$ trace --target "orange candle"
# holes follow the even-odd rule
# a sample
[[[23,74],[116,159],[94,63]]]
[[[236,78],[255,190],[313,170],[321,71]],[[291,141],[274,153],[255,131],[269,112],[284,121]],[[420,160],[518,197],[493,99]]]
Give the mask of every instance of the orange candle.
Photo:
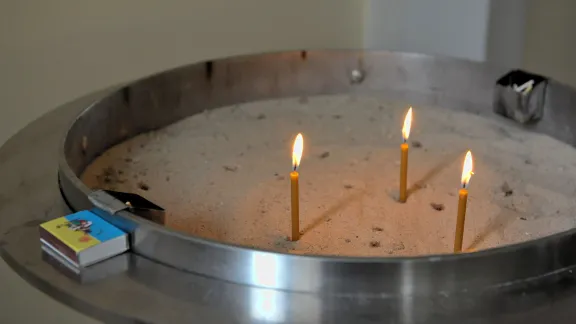
[[[402,132],[403,141],[401,145],[401,153],[400,174],[399,197],[399,201],[403,203],[407,201],[407,183],[408,161],[408,152],[409,146],[407,142],[409,137],[412,119],[412,108],[411,106],[405,117]]]
[[[298,170],[300,163],[302,155],[303,147],[303,139],[302,134],[298,134],[295,140],[293,145],[292,160],[292,164],[293,170],[290,174],[291,192],[291,223],[292,231],[291,240],[295,241],[299,240],[300,236],[299,223],[299,174]]]
[[[459,192],[458,210],[454,244],[454,253],[458,253],[462,251],[464,229],[465,227],[465,221],[468,193],[467,189],[473,172],[473,163],[471,151],[467,151],[463,167],[462,175],[461,180],[461,188]]]
[[[290,173],[291,189],[291,222],[292,230],[291,241],[297,241],[300,235],[299,230],[299,174],[297,171],[293,171]]]

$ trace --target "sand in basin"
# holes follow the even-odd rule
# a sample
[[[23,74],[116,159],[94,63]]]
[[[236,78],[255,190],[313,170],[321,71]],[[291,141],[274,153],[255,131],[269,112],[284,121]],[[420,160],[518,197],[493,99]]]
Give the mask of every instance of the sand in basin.
[[[389,102],[374,97],[320,96],[306,100],[292,99],[259,102],[223,108],[188,118],[158,131],[140,135],[109,150],[87,168],[82,180],[91,187],[135,192],[167,208],[167,227],[202,237],[269,250],[301,254],[361,256],[387,256],[450,253],[453,247],[459,184],[464,153],[470,148],[474,156],[475,173],[471,182],[463,248],[483,249],[533,239],[571,228],[575,225],[576,150],[547,136],[525,132],[509,121],[483,118],[472,114],[435,107],[414,107],[414,121],[410,140],[409,171],[410,195],[406,204],[397,203],[401,133],[400,128],[409,104],[401,102]],[[298,131],[304,134],[304,155],[300,169],[301,213],[302,239],[294,243],[287,240],[290,230],[290,198],[291,144]]]

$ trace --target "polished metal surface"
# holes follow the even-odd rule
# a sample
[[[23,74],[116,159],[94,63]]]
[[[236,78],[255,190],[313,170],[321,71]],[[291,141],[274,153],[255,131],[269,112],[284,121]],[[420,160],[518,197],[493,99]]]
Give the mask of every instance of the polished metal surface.
[[[160,127],[190,115],[225,105],[262,99],[337,93],[375,93],[387,98],[469,111],[494,118],[491,105],[494,83],[506,70],[471,62],[420,55],[383,52],[343,52],[294,52],[250,56],[206,62],[174,70],[139,81],[110,94],[93,104],[95,97],[82,98],[45,116],[14,136],[0,151],[0,250],[3,258],[23,277],[52,296],[88,314],[109,322],[164,323],[192,322],[207,323],[480,323],[572,323],[576,315],[576,277],[573,273],[576,263],[576,234],[574,230],[521,244],[468,254],[431,256],[414,258],[341,258],[298,256],[254,250],[205,240],[178,233],[123,211],[108,219],[132,233],[133,250],[126,270],[89,284],[83,284],[64,275],[42,260],[37,230],[38,223],[67,213],[55,178],[58,167],[61,189],[68,204],[77,209],[90,207],[87,188],[76,177],[89,162],[108,147],[141,132]],[[550,108],[538,124],[530,126],[531,130],[545,133],[575,145],[576,109],[576,92],[551,80],[549,87]],[[66,127],[80,111],[89,106],[72,125],[63,144],[59,140]],[[349,73],[355,69],[364,70],[361,82],[351,82]]]
[[[473,112],[496,118],[491,107],[496,80],[507,71],[477,63],[428,57],[423,55],[380,52],[309,52],[304,57],[298,52],[249,56],[197,64],[167,72],[133,83],[111,94],[85,111],[73,124],[63,146],[60,164],[60,179],[65,196],[74,209],[86,208],[87,187],[76,178],[86,165],[110,146],[141,132],[161,127],[185,117],[222,106],[264,99],[337,93],[377,93],[388,98],[400,98],[414,104],[434,105]],[[477,289],[541,275],[576,262],[576,255],[560,263],[551,261],[549,252],[574,241],[572,234],[560,235],[539,241],[465,255],[448,255],[413,258],[337,258],[304,256],[256,251],[252,249],[227,245],[177,233],[162,226],[143,221],[123,211],[109,220],[132,233],[132,248],[138,254],[177,268],[234,282],[278,289],[308,292],[322,292],[327,290],[340,293],[362,292],[373,294],[398,294],[405,288],[396,284],[405,278],[408,266],[414,293]],[[556,122],[550,134],[564,140],[574,140],[558,131],[563,126],[569,126],[563,118],[560,123]],[[573,93],[557,85],[556,101],[576,98]],[[274,280],[263,280],[256,273],[261,269],[275,269]],[[565,113],[564,105],[550,105],[559,111],[547,111],[548,122],[557,113]],[[350,80],[350,71],[363,71],[363,80]],[[497,271],[486,271],[486,266],[499,264]],[[538,128],[547,131],[545,121]]]

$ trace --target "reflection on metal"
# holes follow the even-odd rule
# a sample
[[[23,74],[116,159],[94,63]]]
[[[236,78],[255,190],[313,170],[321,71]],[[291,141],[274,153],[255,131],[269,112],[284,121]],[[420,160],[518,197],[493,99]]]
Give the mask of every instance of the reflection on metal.
[[[285,310],[285,302],[283,298],[284,296],[276,291],[271,289],[263,289],[253,289],[251,294],[252,312],[252,316],[255,321],[262,321],[272,323],[283,323],[286,321]]]
[[[409,258],[349,258],[302,256],[260,251],[184,235],[139,217],[123,207],[114,214],[114,220],[129,230],[133,247],[128,270],[86,286],[72,280],[42,260],[39,250],[37,225],[47,219],[59,217],[68,212],[66,202],[74,209],[94,208],[89,199],[90,190],[77,177],[92,160],[113,145],[140,133],[161,127],[204,110],[243,102],[292,96],[298,97],[340,93],[372,93],[422,106],[440,106],[456,110],[464,110],[490,118],[497,118],[492,108],[495,81],[507,71],[472,62],[413,54],[347,51],[307,51],[305,61],[299,51],[248,56],[211,61],[209,79],[203,62],[133,82],[122,91],[111,93],[94,103],[96,97],[87,97],[66,105],[31,124],[5,144],[0,151],[0,254],[15,271],[35,286],[68,305],[108,323],[184,323],[192,319],[204,323],[257,322],[298,323],[465,323],[470,319],[493,323],[571,323],[576,315],[576,277],[572,271],[576,266],[576,229],[529,242],[468,254],[428,256]],[[547,134],[572,145],[576,144],[576,92],[549,79],[546,113],[530,130]],[[360,83],[351,84],[349,68],[357,66],[359,53],[370,71]],[[62,130],[77,116],[67,133],[63,146],[59,147]],[[52,176],[58,164],[61,195]]]
[[[268,287],[273,288],[278,286],[280,280],[285,277],[282,272],[285,268],[280,262],[281,260],[279,256],[273,253],[261,252],[253,252],[252,257],[252,282],[257,285],[263,287]],[[269,289],[254,289],[251,295],[253,307],[252,313],[255,320],[264,321],[268,321],[274,323],[281,323],[285,321],[284,307],[282,297],[276,291]]]
[[[402,272],[403,274],[401,284],[402,290],[400,294],[401,302],[401,313],[402,323],[410,324],[415,323],[414,318],[414,311],[413,313],[414,306],[413,297],[415,289],[414,275],[411,263],[404,263],[403,265],[404,267]]]
[[[252,252],[252,282],[256,285],[268,288],[273,288],[278,286],[281,279],[285,277],[282,272],[285,270],[285,266],[281,262],[281,258],[278,254],[265,252]]]
[[[365,73],[361,70],[357,69],[353,69],[350,73],[350,79],[352,83],[356,84],[361,83],[364,79]]]

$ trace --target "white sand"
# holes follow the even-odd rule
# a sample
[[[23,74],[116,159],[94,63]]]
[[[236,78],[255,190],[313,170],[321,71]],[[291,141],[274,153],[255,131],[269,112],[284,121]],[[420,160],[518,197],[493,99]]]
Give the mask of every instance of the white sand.
[[[219,109],[186,119],[161,130],[136,137],[109,150],[86,170],[83,179],[90,187],[136,192],[167,209],[167,227],[207,238],[265,249],[294,253],[367,256],[410,255],[452,252],[458,193],[463,156],[466,150],[471,149],[475,159],[475,174],[471,181],[464,241],[464,248],[481,249],[528,240],[568,229],[575,225],[576,149],[545,136],[529,133],[504,120],[493,120],[440,108],[415,106],[411,140],[421,142],[422,148],[411,146],[409,164],[409,187],[419,182],[422,188],[413,191],[406,204],[396,203],[399,169],[400,128],[408,105],[404,103],[390,103],[377,98],[340,96],[325,96],[308,100],[296,99],[260,102]],[[301,240],[295,243],[287,241],[290,230],[289,173],[291,169],[291,144],[298,131],[304,134],[305,148],[301,168]],[[514,192],[506,197],[501,187],[505,181]],[[442,204],[443,210],[435,210],[430,203]]]

